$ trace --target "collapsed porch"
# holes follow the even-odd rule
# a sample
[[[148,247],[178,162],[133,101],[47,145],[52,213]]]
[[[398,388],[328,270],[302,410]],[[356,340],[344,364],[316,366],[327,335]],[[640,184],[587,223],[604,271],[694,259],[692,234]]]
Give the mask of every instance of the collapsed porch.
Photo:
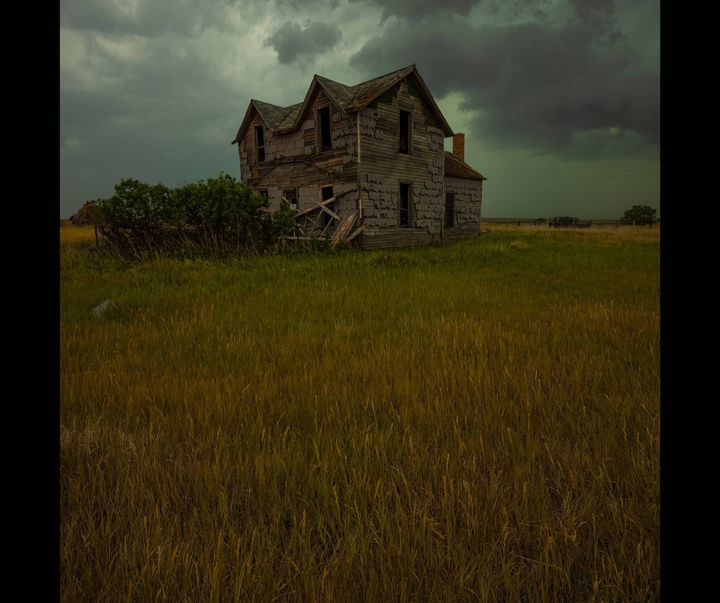
[[[313,206],[300,211],[296,209],[295,220],[295,225],[292,233],[286,240],[298,241],[303,240],[322,240],[329,241],[331,250],[339,245],[348,243],[363,232],[365,227],[359,223],[359,210],[355,209],[345,212],[344,216],[339,215],[331,209],[332,204],[345,193],[340,193],[322,201],[312,200]],[[292,203],[283,196],[282,201]]]

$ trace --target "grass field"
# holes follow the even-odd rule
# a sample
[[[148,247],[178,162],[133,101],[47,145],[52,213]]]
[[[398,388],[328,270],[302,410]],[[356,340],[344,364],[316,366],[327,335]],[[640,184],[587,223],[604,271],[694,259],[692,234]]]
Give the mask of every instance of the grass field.
[[[389,601],[626,602],[660,601],[660,231],[656,228],[565,230],[492,226],[479,239],[446,246],[367,252],[308,253],[219,260],[157,258],[140,263],[83,250],[94,243],[93,229],[60,228],[60,526],[61,600],[66,602]],[[102,316],[92,310],[107,298],[115,302]]]

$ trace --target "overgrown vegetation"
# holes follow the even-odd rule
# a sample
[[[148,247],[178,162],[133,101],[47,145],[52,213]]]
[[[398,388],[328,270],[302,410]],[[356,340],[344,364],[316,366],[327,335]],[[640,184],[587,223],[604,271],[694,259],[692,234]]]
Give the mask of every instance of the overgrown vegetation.
[[[608,231],[493,228],[479,239],[437,248],[241,257],[225,259],[158,257],[145,262],[83,251],[83,244],[61,231],[60,348],[60,534],[61,600],[65,602],[211,601],[480,601],[631,602],[660,600],[659,229],[625,227]],[[91,310],[108,298],[116,304],[100,317]]]
[[[99,199],[85,204],[74,218],[76,222],[83,221],[97,225],[106,242],[115,250],[137,255],[152,252],[176,256],[199,255],[240,255],[250,250],[264,251],[275,247],[283,237],[291,233],[294,223],[294,212],[289,204],[283,204],[278,211],[268,211],[268,201],[247,185],[222,172],[219,177],[193,183],[171,189],[162,184],[150,185],[134,179],[124,179],[115,186],[115,194],[107,199]]]

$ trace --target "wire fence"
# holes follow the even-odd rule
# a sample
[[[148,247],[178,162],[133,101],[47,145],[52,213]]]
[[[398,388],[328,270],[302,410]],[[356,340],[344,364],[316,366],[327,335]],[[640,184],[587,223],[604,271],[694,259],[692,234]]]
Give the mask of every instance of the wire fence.
[[[482,218],[482,223],[484,226],[497,225],[502,225],[522,227],[566,228],[619,228],[632,225],[623,224],[620,220],[602,219],[595,219],[591,220],[574,218],[570,221],[566,220],[559,220],[555,218],[546,219],[542,218],[537,219],[527,218]],[[659,220],[649,227],[659,227]]]

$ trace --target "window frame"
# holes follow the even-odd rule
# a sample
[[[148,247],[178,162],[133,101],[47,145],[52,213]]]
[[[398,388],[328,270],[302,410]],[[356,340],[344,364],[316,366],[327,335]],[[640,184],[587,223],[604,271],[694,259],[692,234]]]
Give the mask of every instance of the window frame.
[[[266,161],[265,143],[264,126],[263,124],[255,124],[254,129],[255,153],[256,163],[262,163]]]
[[[332,114],[331,107],[329,104],[320,107],[316,107],[316,140],[318,153],[328,152],[332,150]],[[327,118],[322,118],[326,111]],[[325,129],[322,124],[327,124]]]
[[[445,192],[445,199],[444,210],[443,223],[445,228],[455,228],[456,213],[455,198],[455,192]],[[450,201],[450,204],[447,202]]]
[[[413,184],[410,182],[406,182],[400,181],[399,186],[398,213],[398,227],[403,228],[410,228],[414,226],[414,212],[413,189]],[[404,188],[407,192],[406,200],[407,202],[407,207],[403,209],[404,196],[403,192]],[[403,224],[403,216],[405,216],[405,221]]]
[[[412,155],[413,145],[413,115],[410,109],[399,107],[398,130],[398,154],[408,155]],[[402,132],[404,128],[406,131]]]
[[[299,207],[298,192],[297,187],[292,189],[283,189],[283,197],[289,201],[291,205],[294,205],[296,209]],[[287,195],[290,191],[293,195]]]

